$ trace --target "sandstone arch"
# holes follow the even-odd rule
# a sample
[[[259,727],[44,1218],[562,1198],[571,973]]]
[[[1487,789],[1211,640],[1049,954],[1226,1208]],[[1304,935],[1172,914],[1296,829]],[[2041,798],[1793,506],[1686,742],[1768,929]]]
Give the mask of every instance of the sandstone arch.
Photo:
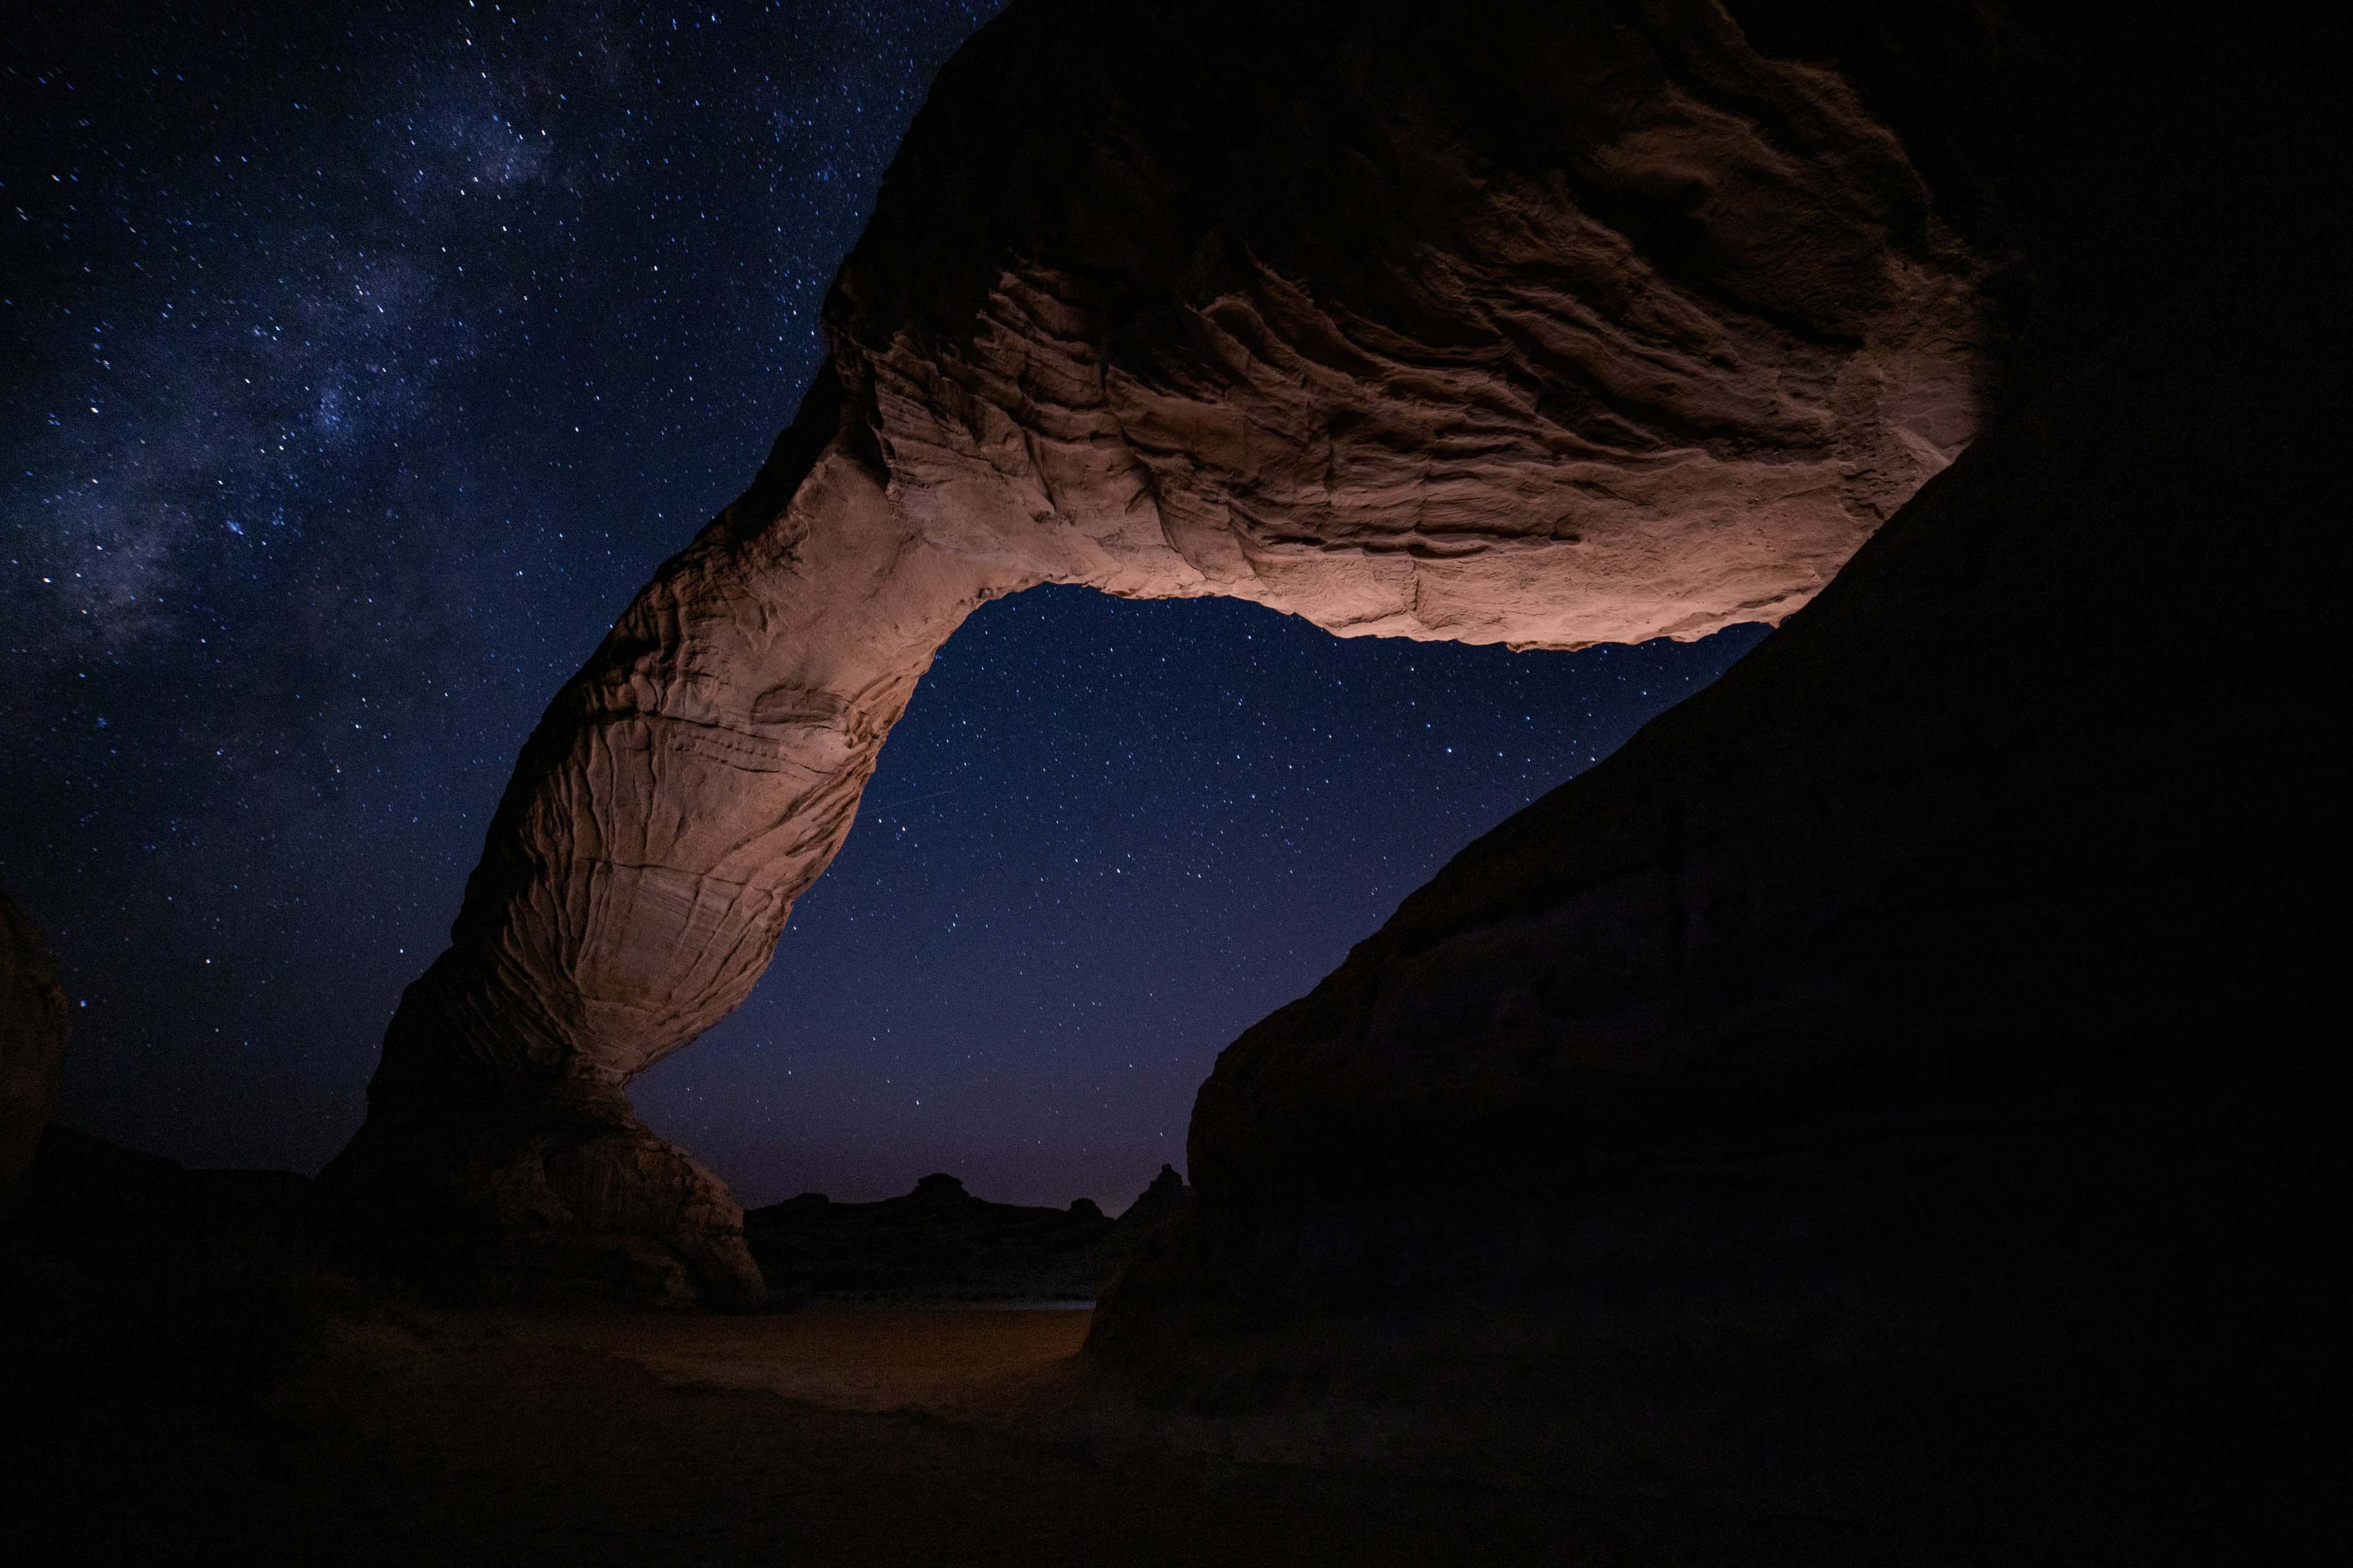
[[[1187,1148],[1196,1198],[1106,1298],[1077,1393],[1147,1392],[1116,1421],[1240,1456],[1472,1477],[1721,1513],[1749,1547],[1810,1519],[1830,1560],[2189,1561],[2336,1538],[2334,1470],[2348,1178],[2337,1055],[2346,707],[2340,647],[2341,372],[2321,324],[2342,313],[2345,222],[2307,173],[2341,139],[2327,51],[2293,11],[2168,28],[2121,8],[1951,0],[1725,0],[1765,51],[1840,62],[1912,158],[1825,72],[1770,63],[1710,5],[1639,1],[1446,7],[1443,28],[1403,6],[1016,4],[946,73],[831,304],[832,368],[756,486],[652,587],[533,738],[447,955],[407,997],[340,1185],[380,1223],[473,1229],[655,1295],[747,1290],[724,1192],[630,1121],[618,1085],[765,953],[764,931],[686,858],[614,851],[694,839],[689,784],[834,767],[759,908],[767,919],[827,852],[921,651],[970,598],[1049,575],[1124,592],[1247,593],[1348,630],[1566,641],[1800,602],[1835,514],[1858,535],[1966,432],[1988,291],[2004,299],[2000,391],[1979,434],[1727,678],[1463,852],[1318,987],[1229,1047],[1196,1105]],[[681,956],[648,1020],[598,986],[612,952]],[[1734,394],[1763,363],[1812,423]],[[782,637],[833,615],[865,627],[846,649]],[[777,602],[801,563],[857,591]],[[1915,164],[1991,271],[1938,230]],[[629,865],[695,870],[666,901]],[[676,941],[707,910],[731,942]]]
[[[976,605],[1047,581],[1135,596],[1241,595],[1339,632],[1552,647],[1704,633],[1799,607],[1973,432],[1989,331],[1980,260],[1946,229],[1903,146],[1831,73],[1763,58],[1708,0],[1534,7],[1103,5],[1019,0],[944,71],[828,304],[828,364],[752,489],[660,571],[548,710],[518,763],[446,952],[407,992],[388,1034],[365,1127],[329,1173],[355,1212],[390,1227],[464,1228],[657,1299],[751,1300],[760,1289],[725,1189],[629,1115],[622,1086],[737,1005],[764,969],[793,902],[839,848],[883,742],[934,651]]]

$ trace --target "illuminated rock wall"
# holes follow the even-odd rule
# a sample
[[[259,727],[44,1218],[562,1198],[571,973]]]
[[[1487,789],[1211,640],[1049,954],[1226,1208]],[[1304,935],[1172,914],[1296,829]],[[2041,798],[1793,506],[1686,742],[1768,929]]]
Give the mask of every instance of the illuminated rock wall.
[[[366,1128],[330,1176],[382,1221],[594,1245],[670,1296],[757,1294],[724,1190],[633,1122],[619,1087],[738,1005],[762,973],[793,904],[839,850],[885,738],[936,649],[977,604],[1048,581],[1139,597],[1241,596],[1350,634],[1558,647],[1703,634],[1794,611],[1973,433],[1987,362],[1979,262],[1947,230],[1901,144],[1831,72],[1761,58],[1714,5],[1167,6],[1019,0],[944,69],[828,304],[830,363],[754,487],[657,575],[548,711],[520,760],[446,952],[409,991],[389,1032]]]

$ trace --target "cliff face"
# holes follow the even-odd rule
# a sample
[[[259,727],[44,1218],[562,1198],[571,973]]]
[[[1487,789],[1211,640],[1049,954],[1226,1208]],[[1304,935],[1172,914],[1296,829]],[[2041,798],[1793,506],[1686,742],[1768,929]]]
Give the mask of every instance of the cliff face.
[[[1461,854],[1310,995],[1256,1026],[1225,1052],[1198,1101],[1188,1152],[1198,1200],[1187,1234],[1127,1277],[1098,1321],[1093,1349],[1166,1405],[1221,1410],[1236,1451],[1451,1469],[1844,1521],[1894,1560],[2198,1561],[2299,1542],[2330,1509],[2304,1457],[2333,1443],[2322,1406],[2346,1387],[2327,1257],[2342,1258],[2348,1175],[2329,1021],[2337,991],[2332,844],[2349,769],[2333,617],[2335,368],[2306,324],[2328,316],[2347,245],[2341,218],[2301,201],[2288,171],[2328,141],[2292,28],[2188,38],[1962,7],[1735,6],[1760,41],[1798,37],[1843,68],[1964,196],[1972,236],[2015,244],[2026,327],[1985,430],[1870,540],[1835,581],[1723,679]]]
[[[944,70],[828,305],[830,364],[754,487],[660,573],[551,708],[520,760],[445,952],[408,992],[388,1033],[367,1125],[328,1178],[366,1224],[480,1233],[609,1259],[659,1296],[756,1300],[760,1285],[724,1189],[631,1119],[620,1087],[738,1005],[765,966],[793,903],[839,849],[882,742],[935,649],[977,603],[1048,580],[1138,596],[1242,595],[1338,631],[1554,647],[1705,632],[1794,610],[1972,433],[1989,364],[1988,262],[1950,231],[1903,145],[1835,73],[1765,58],[1713,4],[1166,5],[1019,0]]]
[[[2263,95],[2284,65],[2278,40],[2251,36],[2206,55],[2178,42],[2115,54],[2105,34],[1988,23],[1924,86],[1919,39],[1953,13],[1913,6],[1879,36],[1831,29],[1837,7],[1760,7],[1770,23],[1810,16],[1812,40],[1845,43],[1864,81],[1904,86],[1911,112],[1981,89],[1989,100],[1931,129],[1970,187],[1977,229],[2010,236],[2035,304],[2004,407],[1962,459],[1930,480],[1826,590],[1714,687],[1659,719],[1613,756],[1467,848],[1312,994],[1251,1029],[1223,1056],[1197,1108],[1190,1156],[1211,1232],[1219,1205],[1356,1190],[1377,1172],[1465,1170],[1477,1182],[1567,1179],[1589,1152],[2035,1081],[2211,1071],[2218,1040],[2239,1072],[2295,1061],[2323,964],[2318,909],[2327,877],[2311,858],[2346,772],[2340,687],[2321,638],[2331,503],[2319,464],[2329,373],[2297,328],[2343,238],[2269,183],[2311,128]]]
[[[1461,1183],[1471,1212],[1579,1183],[1591,1163],[1672,1142],[2049,1085],[2271,1072],[2301,1058],[2325,962],[2321,929],[2330,875],[2312,858],[2346,773],[2341,710],[2323,678],[2307,584],[2263,578],[2321,550],[2320,492],[2291,460],[2258,476],[2213,457],[2315,416],[2279,402],[2275,343],[2249,354],[2213,320],[2108,344],[2062,387],[2024,399],[1894,520],[1832,585],[1713,688],[1655,721],[1615,755],[1468,847],[1310,995],[1253,1027],[1222,1056],[1197,1106],[1189,1152],[1209,1235],[1249,1232],[1248,1289],[1304,1289],[1328,1265],[1360,1289],[1351,1215],[1387,1215],[1396,1185],[1426,1201]],[[1374,1244],[1400,1283],[1468,1260]],[[1328,1215],[1281,1244],[1261,1221],[1291,1203]],[[2240,518],[2231,563],[2209,554],[2218,518]]]

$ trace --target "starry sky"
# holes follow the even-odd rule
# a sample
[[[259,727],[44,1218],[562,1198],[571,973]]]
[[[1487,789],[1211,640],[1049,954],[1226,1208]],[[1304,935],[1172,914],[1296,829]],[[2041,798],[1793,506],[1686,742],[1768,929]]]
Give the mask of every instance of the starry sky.
[[[534,720],[655,566],[746,483],[816,370],[821,298],[934,70],[998,6],[982,0],[706,7],[367,4],[280,9],[87,2],[12,17],[0,72],[0,426],[5,679],[0,682],[0,880],[47,933],[67,973],[75,1026],[60,1120],[195,1163],[319,1167],[357,1127],[381,1032],[403,987],[439,949],[511,763]],[[990,1198],[1120,1206],[1182,1148],[1193,1093],[1226,1042],[1312,984],[1469,839],[1612,749],[1651,715],[1715,678],[1763,633],[1556,655],[1335,637],[1240,603],[1133,604],[1050,587],[986,606],[946,647],[892,739],[846,851],[799,906],[768,976],[739,1014],[638,1081],[639,1110],[758,1204],[807,1190],[872,1199],[944,1169]]]

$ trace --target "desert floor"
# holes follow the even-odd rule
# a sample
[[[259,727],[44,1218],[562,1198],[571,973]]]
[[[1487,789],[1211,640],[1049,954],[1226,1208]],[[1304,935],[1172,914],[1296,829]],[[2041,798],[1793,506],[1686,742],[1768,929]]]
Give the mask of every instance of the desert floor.
[[[1700,1521],[1472,1488],[1388,1482],[1060,1441],[1019,1416],[1022,1392],[1071,1374],[1092,1313],[1070,1310],[813,1309],[774,1316],[463,1313],[419,1309],[341,1317],[318,1330],[258,1394],[195,1396],[96,1377],[86,1391],[27,1401],[11,1422],[12,1537],[36,1548],[23,1563],[332,1563],[975,1564],[1691,1563],[1786,1558],[1738,1521]]]

